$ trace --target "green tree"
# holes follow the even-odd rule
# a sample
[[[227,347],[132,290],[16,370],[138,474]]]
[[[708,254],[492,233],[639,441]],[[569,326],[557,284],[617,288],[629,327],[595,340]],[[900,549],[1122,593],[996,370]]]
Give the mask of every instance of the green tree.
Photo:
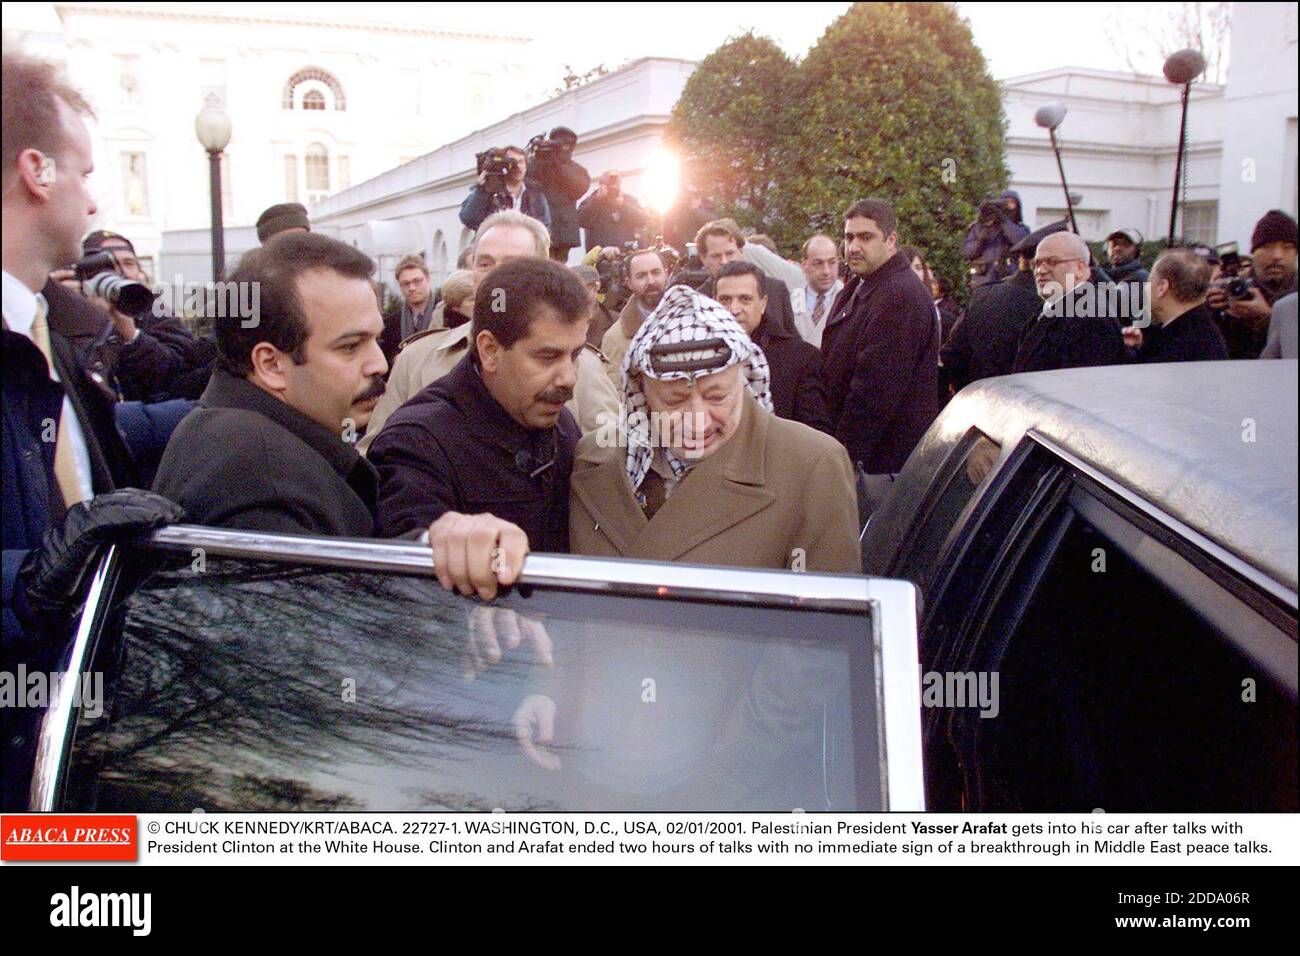
[[[748,33],[729,40],[703,60],[689,79],[673,111],[666,134],[666,143],[677,151],[684,176],[743,225],[762,228],[767,220],[767,204],[779,153],[788,132],[784,122],[786,94],[795,77],[796,65],[772,40]]]
[[[782,152],[770,229],[784,245],[797,244],[815,227],[839,231],[843,211],[854,199],[872,195],[892,201],[899,219],[899,242],[923,249],[934,271],[954,279],[966,272],[959,247],[984,193],[1004,188],[1009,176],[1003,158],[1005,124],[999,91],[966,23],[950,3],[857,3],[831,25],[800,66],[790,102],[796,104],[798,135],[789,138]]]

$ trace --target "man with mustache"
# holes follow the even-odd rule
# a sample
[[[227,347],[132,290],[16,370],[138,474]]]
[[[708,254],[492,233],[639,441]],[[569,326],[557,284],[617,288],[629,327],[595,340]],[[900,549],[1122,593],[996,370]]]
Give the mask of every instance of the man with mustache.
[[[569,480],[580,429],[565,404],[573,397],[590,315],[590,294],[574,272],[544,257],[515,257],[490,270],[477,286],[469,350],[451,372],[420,391],[390,417],[369,448],[368,459],[379,471],[379,527],[386,537],[429,532],[438,577],[447,586],[465,565],[470,547],[482,558],[471,571],[485,580],[463,581],[462,594],[495,590],[486,555],[498,548],[521,559],[528,542],[540,551],[567,552]],[[455,555],[439,549],[448,540],[457,542]]]
[[[228,281],[257,284],[256,315],[217,318],[218,364],[198,406],[176,428],[163,455],[154,485],[155,491],[183,505],[189,521],[223,527],[287,533],[374,537],[377,473],[353,446],[383,391],[387,364],[378,342],[384,325],[370,283],[375,263],[360,251],[317,233],[292,232],[276,236],[244,256]]]

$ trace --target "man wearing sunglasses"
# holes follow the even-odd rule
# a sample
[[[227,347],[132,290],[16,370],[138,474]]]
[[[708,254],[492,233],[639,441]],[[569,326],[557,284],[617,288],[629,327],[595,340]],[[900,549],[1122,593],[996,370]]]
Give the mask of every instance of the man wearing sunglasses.
[[[1033,264],[1036,287],[1044,303],[1042,311],[1027,327],[1019,343],[1012,372],[1042,371],[1062,368],[1119,364],[1129,361],[1119,324],[1108,314],[1109,296],[1101,285],[1093,280],[1090,251],[1085,241],[1075,233],[1061,232],[1047,237],[1038,245]]]

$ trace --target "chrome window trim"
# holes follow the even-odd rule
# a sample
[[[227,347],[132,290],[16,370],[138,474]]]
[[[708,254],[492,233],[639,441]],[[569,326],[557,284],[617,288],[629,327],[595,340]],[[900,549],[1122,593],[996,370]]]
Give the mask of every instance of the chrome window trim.
[[[528,556],[519,586],[689,601],[717,601],[780,608],[869,613],[875,624],[870,637],[883,706],[879,719],[884,806],[891,811],[925,810],[921,720],[917,590],[910,582],[846,574],[818,574],[758,569],[675,564],[537,553]],[[200,548],[205,557],[227,557],[329,566],[434,576],[429,546],[402,541],[312,537],[179,525],[154,532],[152,545],[191,554]],[[36,802],[37,784],[33,783],[34,808],[54,809],[73,717],[70,696],[65,710],[42,729],[41,751],[53,765],[41,766],[41,802]],[[113,547],[102,561],[86,603],[72,657],[78,670],[84,666],[90,638],[100,623],[108,576],[120,558]]]
[[[1138,495],[1131,490],[1036,431],[1026,431],[1026,437],[1063,461],[1068,465],[1193,546],[1218,563],[1294,609],[1298,608],[1297,594],[1207,537]]]
[[[54,811],[61,789],[72,737],[75,698],[80,681],[65,678],[59,684],[58,699],[51,703],[41,725],[30,791],[30,805],[33,810]],[[89,588],[74,640],[64,668],[65,674],[81,675],[88,663],[92,637],[98,632],[105,609],[104,601],[117,575],[120,553],[116,545],[110,545],[101,558]]]

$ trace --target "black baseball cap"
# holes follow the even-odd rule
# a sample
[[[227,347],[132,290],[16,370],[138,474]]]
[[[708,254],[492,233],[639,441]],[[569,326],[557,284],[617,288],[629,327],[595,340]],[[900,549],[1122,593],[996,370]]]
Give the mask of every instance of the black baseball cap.
[[[120,241],[134,254],[135,250],[131,241],[119,233],[109,230],[98,230],[90,233],[83,239],[82,251],[84,256],[101,250],[105,241],[110,239]]]

